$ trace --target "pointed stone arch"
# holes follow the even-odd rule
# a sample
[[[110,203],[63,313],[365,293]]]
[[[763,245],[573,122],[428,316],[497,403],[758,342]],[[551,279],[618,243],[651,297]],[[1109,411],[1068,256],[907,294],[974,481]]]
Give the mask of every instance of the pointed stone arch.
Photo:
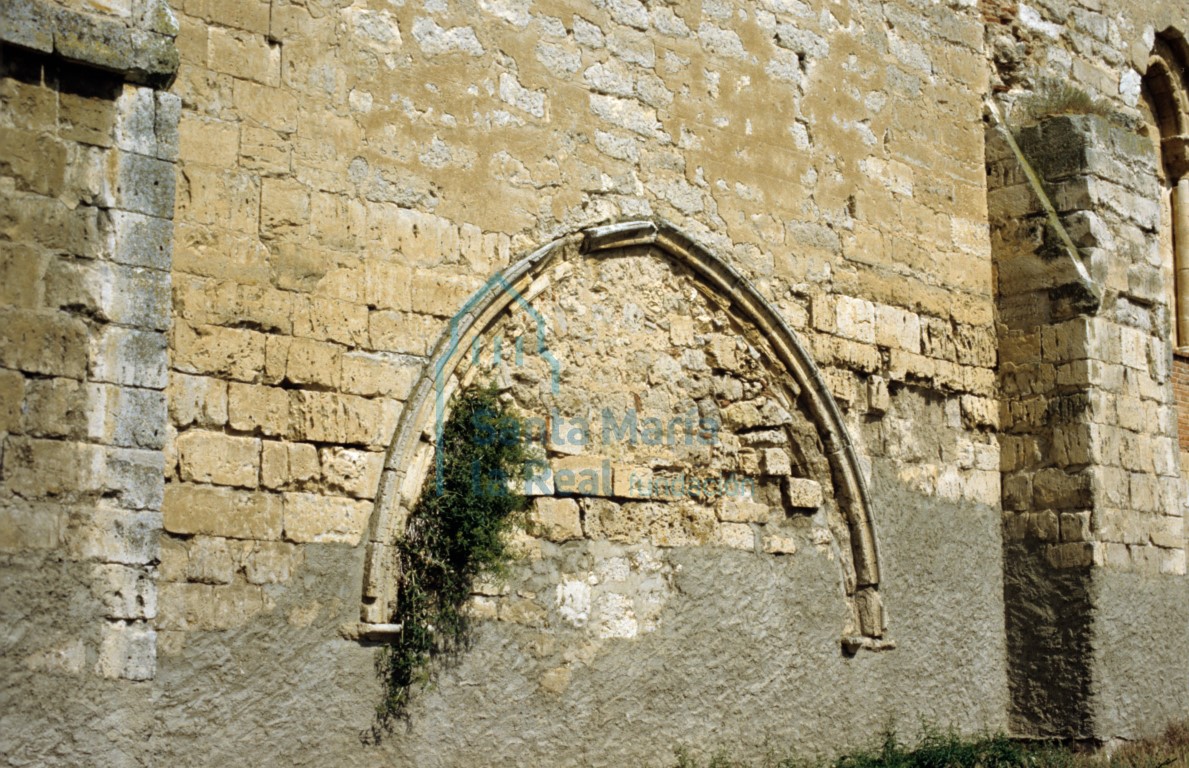
[[[846,651],[892,647],[884,638],[885,620],[879,592],[880,568],[874,515],[859,460],[837,405],[813,359],[776,309],[733,267],[668,222],[636,221],[589,229],[551,242],[493,277],[459,311],[442,334],[421,377],[408,400],[388,452],[368,530],[360,628],[351,635],[383,635],[395,603],[400,578],[394,548],[434,462],[434,432],[443,417],[443,406],[462,385],[457,374],[473,342],[516,303],[526,308],[548,283],[547,271],[563,245],[580,243],[582,255],[599,258],[634,247],[650,247],[683,266],[730,310],[747,321],[763,338],[775,365],[788,374],[786,384],[815,427],[830,468],[835,498],[849,532],[851,556],[843,559],[843,581],[855,615],[857,631],[841,638]]]

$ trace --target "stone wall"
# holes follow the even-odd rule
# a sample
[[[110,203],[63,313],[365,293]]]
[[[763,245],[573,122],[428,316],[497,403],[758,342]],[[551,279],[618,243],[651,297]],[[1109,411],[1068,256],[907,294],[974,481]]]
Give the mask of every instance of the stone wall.
[[[1119,712],[1115,697],[1133,698],[1131,691],[1147,674],[1116,675],[1122,658],[1144,654],[1142,637],[1156,631],[1177,639],[1184,572],[1184,485],[1181,479],[1169,327],[1170,313],[1157,253],[1156,159],[1150,142],[1128,124],[1114,124],[1099,115],[1052,118],[1018,132],[1018,146],[998,126],[989,130],[990,199],[999,286],[1000,359],[1009,653],[1012,659],[1013,727],[1022,732],[1090,739],[1105,728],[1123,734],[1145,719],[1175,716],[1182,705],[1180,670],[1163,669],[1158,675],[1169,687],[1144,706],[1132,701]],[[1099,653],[1104,637],[1122,628],[1103,616],[1115,610],[1101,597],[1122,571],[1141,575],[1126,578],[1134,600],[1120,646],[1133,645],[1108,662]]]
[[[173,48],[167,8],[149,3],[110,18],[43,3],[5,3],[0,28],[0,400],[0,584],[3,590],[4,753],[15,764],[39,762],[56,753],[65,762],[118,761],[117,750],[133,752],[151,705],[149,682],[156,674],[157,561],[163,487],[172,226],[179,98],[148,85],[169,79]],[[105,710],[98,727],[86,727],[88,700]],[[113,734],[101,723],[114,715],[125,725]],[[46,727],[61,716],[69,726]]]
[[[1134,116],[1142,64],[1175,4],[835,3],[775,0],[670,5],[629,0],[372,3],[202,0],[68,3],[2,1],[4,252],[0,504],[12,646],[3,675],[37,705],[3,717],[13,761],[78,763],[98,754],[177,763],[484,765],[499,761],[581,766],[658,763],[678,744],[748,756],[786,745],[827,752],[869,743],[894,712],[898,724],[1102,738],[1135,735],[1182,711],[1183,517],[1163,275],[1146,251],[1154,241],[1150,159],[1132,126],[1081,115],[1022,131],[1017,154],[993,123],[1019,120],[1048,80],[1074,81],[1112,108]],[[544,439],[535,447],[553,474],[542,480],[508,580],[475,585],[475,646],[414,700],[408,727],[375,734],[377,635],[401,582],[389,556],[432,461],[434,387],[459,364],[450,343],[463,309],[481,364],[458,367],[451,389],[494,379],[524,415],[593,423],[604,415],[718,422],[717,445]],[[713,498],[650,483],[648,501],[634,497],[633,477],[753,480],[741,498]],[[469,316],[493,275],[505,275],[524,301]],[[543,317],[553,362],[522,352]],[[86,693],[57,716],[55,699],[72,686]]]
[[[646,706],[601,675],[560,685],[611,664],[651,677],[650,648],[686,656],[698,618],[754,604],[757,641],[739,646],[738,663],[775,652],[782,631],[770,600],[798,592],[796,572],[816,585],[781,611],[828,611],[807,652],[831,671],[768,695],[812,701],[816,686],[845,691],[842,710],[869,695],[848,683],[862,668],[881,681],[956,653],[980,670],[974,688],[939,676],[913,707],[965,728],[1002,722],[1000,599],[994,340],[980,127],[958,116],[979,113],[983,26],[971,8],[939,9],[924,17],[907,6],[833,8],[769,4],[754,8],[520,4],[372,8],[183,2],[179,8],[181,134],[170,396],[172,433],[161,570],[161,667],[178,692],[165,706],[171,713],[219,672],[201,660],[225,646],[255,672],[235,687],[235,700],[252,699],[264,664],[300,672],[289,648],[323,647],[351,671],[323,691],[293,679],[274,706],[298,713],[297,695],[318,696],[349,712],[334,738],[344,752],[347,729],[364,727],[379,693],[360,692],[372,651],[335,639],[340,625],[358,620],[363,549],[385,448],[448,320],[495,271],[544,243],[615,219],[664,217],[733,264],[800,335],[839,406],[869,480],[887,567],[889,629],[932,626],[935,639],[914,649],[846,660],[839,642],[852,617],[839,562],[849,543],[814,542],[809,530],[775,592],[753,603],[745,583],[782,558],[740,548],[753,524],[716,509],[680,519],[707,523],[670,550],[625,529],[623,542],[560,543],[597,502],[613,522],[626,514],[614,499],[544,503],[544,557],[530,597],[488,594],[477,601],[492,618],[475,651],[416,712],[416,736],[394,738],[389,746],[418,764],[435,752],[445,764],[490,759],[488,739],[508,750],[531,734],[561,762],[591,761],[595,743],[576,744],[547,721],[558,705],[578,718]],[[566,570],[569,549],[642,547],[665,573],[685,558],[690,580],[660,581],[680,594],[718,583],[722,595],[704,604],[676,598],[654,617],[669,628],[620,657],[623,638],[587,660],[557,612],[556,588],[592,568]],[[671,716],[649,746],[624,739],[605,759],[651,759],[687,737],[708,748],[744,726],[744,717],[709,734],[683,703],[714,693],[738,713],[759,679],[740,668],[739,686],[723,688],[710,673],[662,673],[653,684],[676,692],[647,722]],[[512,740],[448,714],[477,706],[468,683],[479,668],[494,670],[473,693],[508,697],[531,715]],[[856,715],[831,743],[842,744],[876,728],[876,708],[855,704]],[[519,646],[557,631],[564,640],[521,670]],[[241,750],[252,729],[214,713],[220,741]],[[945,529],[965,528],[980,547],[934,554]],[[697,658],[722,650],[738,629],[705,632]],[[786,728],[820,730],[822,712],[805,712]],[[964,568],[981,574],[973,596],[958,588]],[[959,638],[949,610],[981,628]],[[313,584],[309,575],[329,560],[346,564]],[[831,482],[817,473],[826,501],[818,527],[826,531]]]

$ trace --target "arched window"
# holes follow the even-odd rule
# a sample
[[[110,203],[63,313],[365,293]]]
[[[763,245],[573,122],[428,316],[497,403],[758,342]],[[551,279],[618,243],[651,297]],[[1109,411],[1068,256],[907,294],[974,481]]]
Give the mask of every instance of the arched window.
[[[1183,465],[1187,466],[1189,446],[1189,71],[1189,44],[1182,33],[1170,28],[1157,35],[1142,82],[1140,109],[1144,113],[1149,135],[1156,147],[1158,159],[1160,217],[1158,242],[1169,314],[1169,337],[1173,349],[1172,370],[1173,395],[1176,406],[1179,442]]]
[[[1189,352],[1189,155],[1189,73],[1186,68],[1189,57],[1189,44],[1181,34],[1169,29],[1157,37],[1142,83],[1142,101],[1140,105],[1149,126],[1149,134],[1156,144],[1160,160],[1158,167],[1161,185],[1160,250],[1165,271],[1170,313],[1170,335],[1174,349]]]

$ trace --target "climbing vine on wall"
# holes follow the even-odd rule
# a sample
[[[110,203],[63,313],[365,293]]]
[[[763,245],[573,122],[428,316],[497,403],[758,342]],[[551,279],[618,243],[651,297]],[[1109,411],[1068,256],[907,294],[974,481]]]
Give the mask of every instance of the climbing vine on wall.
[[[525,499],[510,480],[524,480],[527,454],[521,439],[520,421],[500,400],[495,387],[473,389],[457,397],[440,439],[441,471],[428,473],[418,502],[409,517],[404,538],[399,542],[397,555],[402,576],[393,622],[403,625],[397,640],[385,649],[378,662],[387,690],[379,712],[383,720],[406,716],[413,690],[430,682],[439,667],[465,651],[472,637],[467,605],[475,578],[499,574],[511,559],[506,536],[525,508]]]

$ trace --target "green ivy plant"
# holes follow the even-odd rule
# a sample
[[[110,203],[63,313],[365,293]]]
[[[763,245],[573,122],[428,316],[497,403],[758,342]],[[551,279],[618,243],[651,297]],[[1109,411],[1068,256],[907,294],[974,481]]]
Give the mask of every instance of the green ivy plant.
[[[471,627],[467,609],[474,581],[481,576],[500,576],[511,559],[506,537],[526,507],[525,497],[517,489],[522,488],[529,456],[521,439],[522,422],[502,401],[493,385],[469,390],[457,396],[439,442],[441,472],[429,472],[397,552],[402,580],[392,621],[403,626],[398,638],[380,656],[378,664],[387,692],[378,712],[383,723],[406,717],[413,692],[431,682],[438,669],[470,647]]]

